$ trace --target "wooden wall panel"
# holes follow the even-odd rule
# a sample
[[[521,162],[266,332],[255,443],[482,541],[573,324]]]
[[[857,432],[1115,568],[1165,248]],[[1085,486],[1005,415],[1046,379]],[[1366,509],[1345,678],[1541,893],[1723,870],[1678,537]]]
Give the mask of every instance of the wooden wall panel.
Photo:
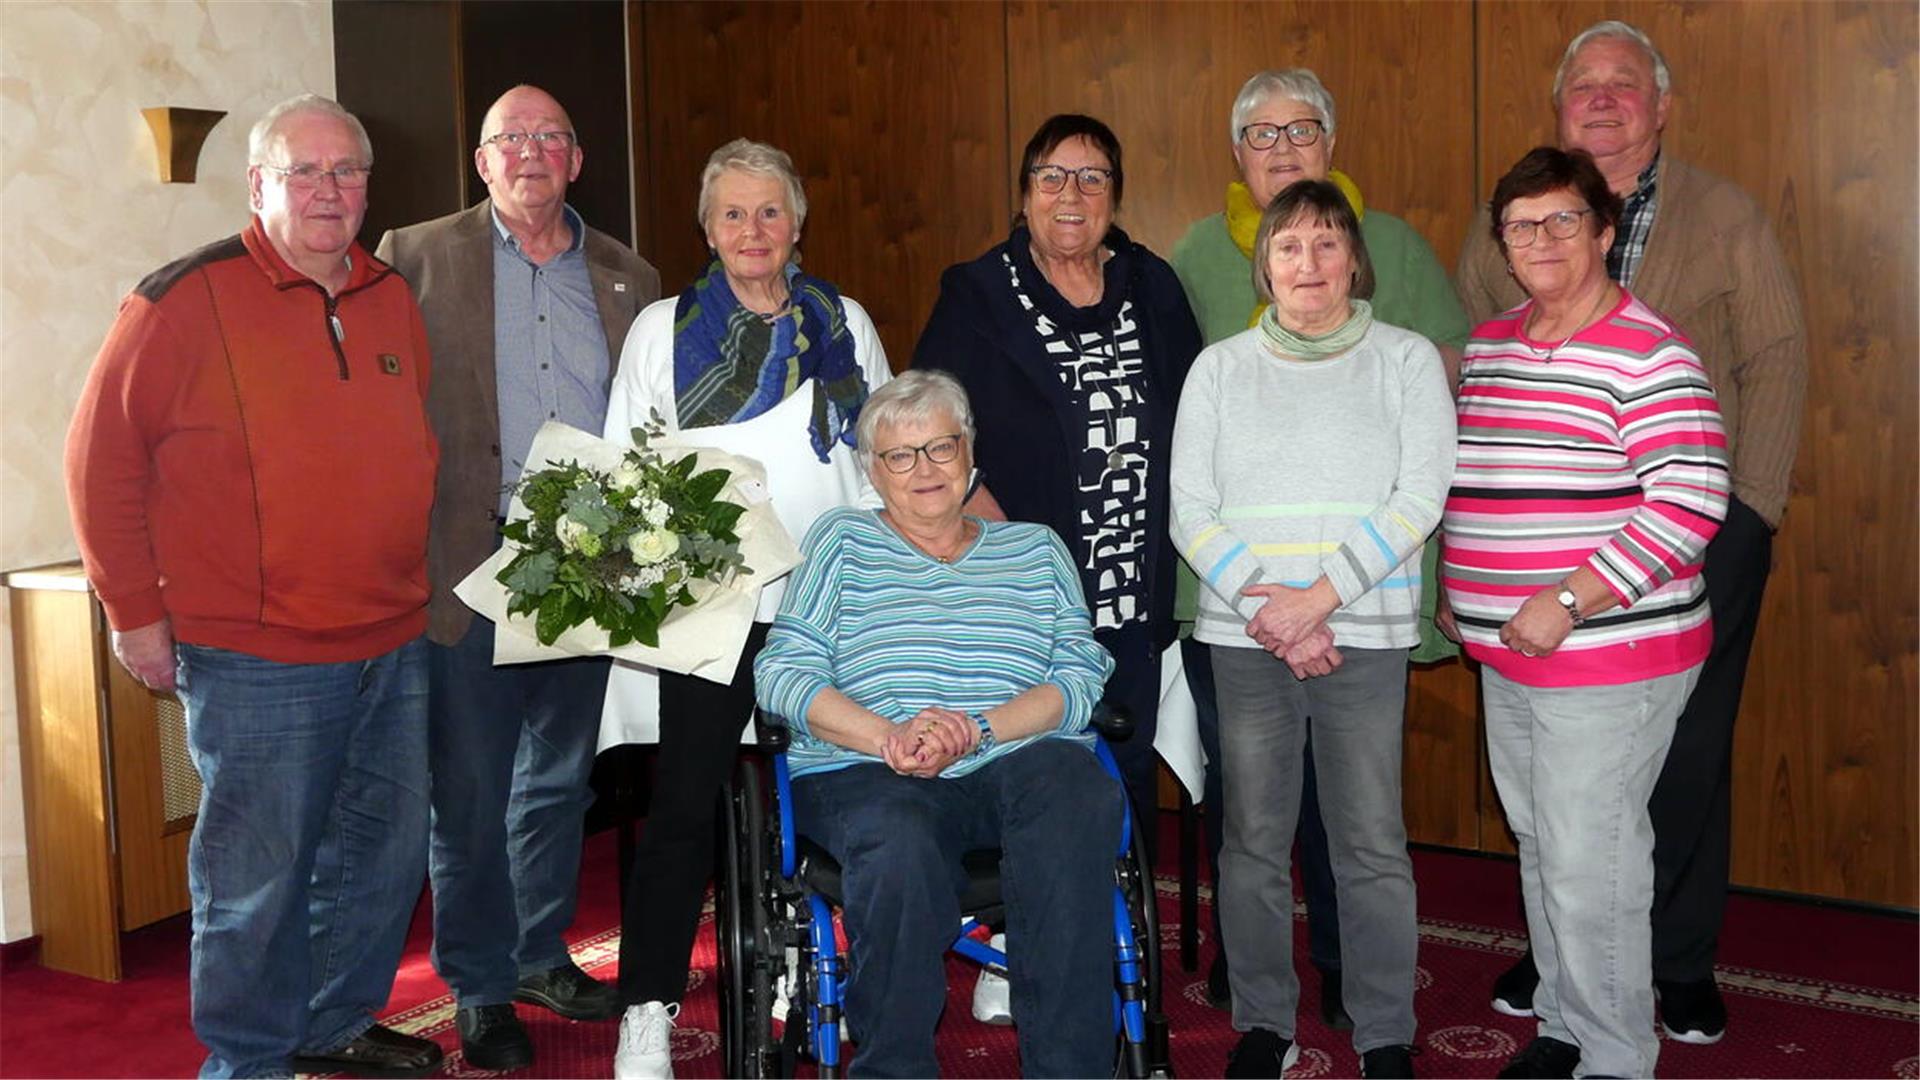
[[[694,221],[700,171],[712,150],[738,135],[766,141],[790,153],[803,177],[810,207],[800,243],[808,270],[833,282],[872,313],[893,366],[904,367],[938,292],[939,276],[949,264],[974,257],[1004,235],[1009,218],[1003,24],[999,5],[966,3],[724,4],[661,2],[631,7],[645,20],[647,125],[651,251],[669,295],[686,286],[707,261],[704,237]]]
[[[1621,3],[1486,3],[1478,9],[1480,191],[1530,146],[1553,139],[1550,80],[1567,39],[1599,18],[1623,18],[1645,29],[1669,57],[1676,98],[1664,143],[1666,150],[1736,181],[1767,209],[1801,283],[1809,329],[1811,373],[1803,439],[1736,735],[1734,879],[1740,883],[1913,907],[1916,902],[1916,566],[1916,356],[1920,341],[1916,326],[1916,10],[1913,5],[1801,3],[1677,4],[1637,0]]]
[[[1017,3],[1007,6],[1010,144],[1015,164],[1027,137],[1049,115],[1077,110],[1101,118],[1114,128],[1125,153],[1129,186],[1120,224],[1164,256],[1194,220],[1221,210],[1226,184],[1239,177],[1231,154],[1230,115],[1235,93],[1260,68],[1310,67],[1334,96],[1338,131],[1333,165],[1353,177],[1368,204],[1404,217],[1426,236],[1449,266],[1472,215],[1472,57],[1472,8],[1463,0],[1422,3]],[[1432,48],[1432,42],[1460,42],[1460,48]]]
[[[1027,137],[1047,116],[1062,112],[1087,112],[1113,126],[1124,150],[1128,189],[1118,220],[1134,237],[1165,256],[1194,221],[1221,210],[1226,184],[1239,177],[1231,152],[1230,113],[1238,89],[1257,69],[1302,66],[1313,68],[1335,98],[1337,131],[1334,165],[1355,179],[1367,204],[1402,216],[1423,233],[1449,268],[1473,214],[1472,57],[1468,48],[1432,48],[1433,42],[1472,40],[1472,8],[1463,0],[1430,3],[1010,3],[1008,9],[1009,154],[1015,168]],[[1479,731],[1475,681],[1457,661],[1415,671],[1410,682],[1405,800],[1410,836],[1417,841],[1479,847]]]

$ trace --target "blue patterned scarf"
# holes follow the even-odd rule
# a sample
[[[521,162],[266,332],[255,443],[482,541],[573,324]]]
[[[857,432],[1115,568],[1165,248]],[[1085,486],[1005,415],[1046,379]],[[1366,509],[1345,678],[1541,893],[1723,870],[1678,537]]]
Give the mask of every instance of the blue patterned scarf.
[[[675,310],[673,358],[677,417],[681,429],[743,422],[769,411],[811,379],[814,393],[808,434],[815,454],[825,464],[835,443],[855,444],[854,424],[868,395],[840,296],[832,285],[801,273],[796,264],[785,269],[791,300],[788,310],[769,320],[741,305],[732,292],[720,261],[715,259],[702,278],[680,294]]]

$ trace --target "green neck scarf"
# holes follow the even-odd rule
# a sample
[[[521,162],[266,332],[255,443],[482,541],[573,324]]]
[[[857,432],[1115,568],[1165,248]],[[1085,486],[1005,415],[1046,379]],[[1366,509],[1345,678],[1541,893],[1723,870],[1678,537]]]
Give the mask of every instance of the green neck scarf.
[[[1270,352],[1285,359],[1303,361],[1318,361],[1343,353],[1356,345],[1371,327],[1373,321],[1371,305],[1367,300],[1352,299],[1350,303],[1351,315],[1342,325],[1323,335],[1313,336],[1299,334],[1280,324],[1271,305],[1260,314],[1257,322],[1264,344]]]

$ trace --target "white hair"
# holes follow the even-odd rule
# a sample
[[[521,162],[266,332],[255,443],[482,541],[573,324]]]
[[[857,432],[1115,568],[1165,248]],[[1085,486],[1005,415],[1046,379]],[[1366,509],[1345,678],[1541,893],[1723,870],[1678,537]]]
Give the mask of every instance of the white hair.
[[[1564,80],[1577,52],[1587,44],[1597,39],[1623,39],[1633,42],[1642,48],[1650,61],[1657,90],[1663,99],[1671,91],[1671,73],[1664,57],[1646,33],[1631,24],[1617,20],[1605,20],[1594,24],[1575,36],[1568,45],[1556,71],[1552,93],[1553,102],[1559,102]]]
[[[727,171],[734,170],[779,180],[785,187],[789,210],[797,227],[804,226],[807,210],[807,201],[789,155],[773,146],[744,138],[738,138],[718,148],[709,158],[702,172],[696,212],[698,224],[705,230],[712,207],[712,188],[718,178]]]
[[[975,437],[975,425],[967,393],[957,378],[943,370],[911,369],[896,376],[869,396],[863,405],[856,426],[856,444],[863,461],[869,462],[874,451],[874,440],[880,427],[928,421],[941,413],[952,415],[970,449]]]
[[[270,108],[251,129],[248,138],[248,165],[276,164],[267,160],[267,154],[281,123],[289,117],[302,114],[315,114],[327,116],[342,122],[353,134],[359,146],[363,165],[371,167],[374,160],[370,139],[360,120],[334,100],[315,94],[308,93],[289,98]]]
[[[1230,142],[1239,142],[1241,129],[1247,124],[1252,113],[1271,98],[1280,97],[1297,100],[1315,111],[1327,135],[1332,136],[1336,129],[1335,108],[1333,98],[1313,71],[1306,68],[1294,68],[1281,71],[1267,70],[1256,73],[1244,83],[1235,99],[1230,120]]]

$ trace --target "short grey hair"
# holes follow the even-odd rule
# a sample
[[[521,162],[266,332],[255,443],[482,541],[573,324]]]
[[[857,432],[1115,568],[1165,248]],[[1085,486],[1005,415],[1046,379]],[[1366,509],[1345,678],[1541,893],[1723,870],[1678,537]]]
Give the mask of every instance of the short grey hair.
[[[1238,143],[1241,131],[1255,110],[1274,97],[1290,98],[1302,102],[1317,113],[1327,135],[1332,136],[1336,130],[1335,104],[1331,95],[1314,72],[1306,67],[1282,70],[1267,70],[1256,73],[1243,85],[1235,99],[1230,120],[1230,142]]]
[[[371,167],[374,161],[370,138],[360,120],[336,101],[316,94],[308,93],[289,98],[273,106],[253,125],[248,137],[248,165],[253,166],[276,164],[267,160],[268,151],[281,123],[291,116],[302,114],[316,114],[330,117],[346,124],[358,142],[363,165]]]
[[[1621,20],[1605,20],[1594,24],[1575,36],[1567,46],[1556,72],[1552,92],[1552,100],[1558,105],[1566,75],[1578,51],[1587,44],[1597,39],[1622,39],[1630,41],[1641,47],[1650,61],[1656,86],[1660,96],[1664,99],[1671,91],[1671,73],[1663,55],[1644,31]]]
[[[863,462],[869,464],[875,451],[874,440],[879,428],[927,421],[943,413],[951,415],[959,426],[967,447],[972,448],[976,430],[968,396],[959,379],[942,370],[912,369],[896,376],[869,396],[863,405],[856,427],[856,445]]]
[[[709,158],[702,172],[697,205],[697,221],[703,230],[707,227],[712,204],[713,185],[721,175],[730,170],[778,179],[785,186],[788,206],[797,227],[804,226],[807,210],[807,203],[801,184],[789,155],[776,147],[744,138],[737,138],[716,149]]]

